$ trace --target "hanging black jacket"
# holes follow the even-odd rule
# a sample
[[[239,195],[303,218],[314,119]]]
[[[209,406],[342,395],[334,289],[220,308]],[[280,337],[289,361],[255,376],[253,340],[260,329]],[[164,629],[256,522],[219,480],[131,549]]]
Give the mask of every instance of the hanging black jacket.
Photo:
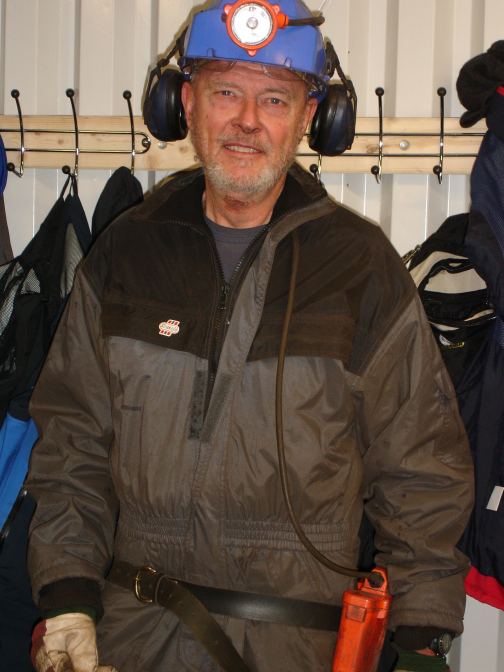
[[[109,178],[96,204],[92,219],[92,235],[94,240],[97,236],[109,223],[123,212],[133,206],[139,203],[143,200],[143,191],[141,183],[138,180],[127,167],[121,166]]]
[[[462,543],[469,555],[473,566],[466,580],[467,593],[482,601],[504,610],[504,396],[502,392],[504,377],[504,141],[489,130],[483,141],[471,175],[471,201],[470,226],[467,239],[468,250],[478,272],[487,284],[490,302],[496,313],[495,323],[483,347],[467,372],[460,398],[461,411],[467,427],[475,463],[476,489],[475,509]]]
[[[504,377],[504,142],[489,131],[483,142],[471,176],[471,191],[472,203],[470,212],[450,217],[422,245],[410,262],[410,270],[418,286],[421,298],[439,347],[455,386],[459,407],[468,435],[475,468],[475,506],[459,546],[469,557],[472,565],[465,582],[467,594],[483,602],[504,609],[504,448],[504,396],[502,392]],[[438,285],[445,291],[431,289],[434,279],[446,276]],[[478,276],[466,278],[472,273]]]
[[[0,409],[2,424],[0,432],[0,637],[0,671],[32,672],[29,654],[31,633],[34,623],[40,616],[31,598],[31,589],[26,567],[27,530],[35,504],[23,488],[27,465],[36,432],[28,413],[28,402],[46,353],[63,305],[72,285],[75,270],[90,242],[90,233],[82,206],[74,194],[64,200],[62,195],[56,202],[35,236],[20,255],[0,268]]]

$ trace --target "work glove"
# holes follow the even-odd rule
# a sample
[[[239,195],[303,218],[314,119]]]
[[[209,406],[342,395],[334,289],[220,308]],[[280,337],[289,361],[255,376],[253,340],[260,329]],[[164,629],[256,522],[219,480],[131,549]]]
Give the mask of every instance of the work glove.
[[[397,647],[399,653],[399,657],[395,668],[395,672],[450,672],[450,670],[443,658],[436,656],[425,655],[412,651],[405,650]]]
[[[66,613],[44,620],[37,625],[33,633],[31,654],[33,666],[37,672],[118,672],[112,666],[99,666],[96,642],[96,630],[93,618],[83,613]]]

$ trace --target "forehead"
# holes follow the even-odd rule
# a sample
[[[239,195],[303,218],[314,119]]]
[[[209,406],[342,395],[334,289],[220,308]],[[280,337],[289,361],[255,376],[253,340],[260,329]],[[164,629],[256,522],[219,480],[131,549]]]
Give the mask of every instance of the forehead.
[[[256,63],[252,63],[221,61],[209,61],[197,69],[197,79],[209,85],[224,83],[228,83],[243,87],[252,86],[259,89],[284,91],[290,93],[293,97],[306,98],[308,88],[305,82],[295,73],[285,68],[266,66]]]

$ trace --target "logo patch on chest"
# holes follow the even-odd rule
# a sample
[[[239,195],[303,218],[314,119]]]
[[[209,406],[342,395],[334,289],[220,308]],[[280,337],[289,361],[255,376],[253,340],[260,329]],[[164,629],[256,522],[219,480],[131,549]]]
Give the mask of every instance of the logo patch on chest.
[[[159,335],[169,337],[180,332],[180,321],[170,319],[167,320],[159,324]]]

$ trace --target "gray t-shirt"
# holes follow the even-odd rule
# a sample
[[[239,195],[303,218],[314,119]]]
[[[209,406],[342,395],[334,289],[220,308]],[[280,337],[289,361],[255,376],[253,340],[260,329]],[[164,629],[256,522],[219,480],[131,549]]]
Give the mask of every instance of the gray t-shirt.
[[[239,261],[246,251],[251,242],[265,229],[267,225],[263,225],[249,228],[236,228],[219,225],[214,222],[205,216],[205,220],[214,237],[224,276],[225,281],[229,282],[236,267]]]

